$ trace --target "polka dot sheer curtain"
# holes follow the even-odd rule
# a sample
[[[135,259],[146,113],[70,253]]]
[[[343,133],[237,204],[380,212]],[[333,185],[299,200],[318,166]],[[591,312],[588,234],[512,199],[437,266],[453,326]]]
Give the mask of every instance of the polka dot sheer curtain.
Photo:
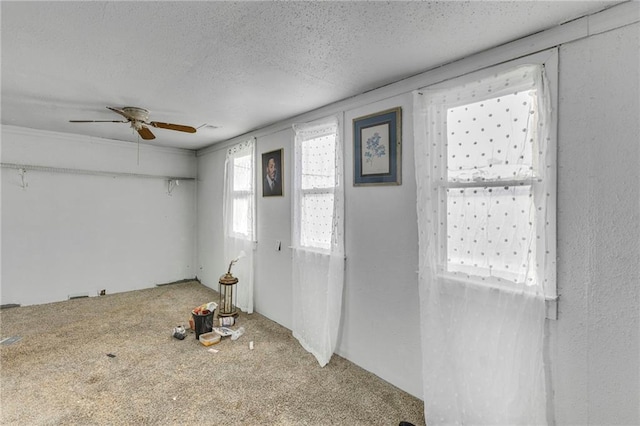
[[[223,197],[224,257],[226,265],[244,253],[243,257],[233,266],[232,273],[239,281],[236,287],[236,306],[247,313],[253,313],[254,271],[254,255],[256,242],[255,233],[255,141],[251,139],[228,148],[226,153],[225,164]]]
[[[293,265],[293,293],[292,297],[293,309],[292,332],[303,347],[315,356],[320,366],[327,365],[336,347],[341,312],[345,262],[344,241],[344,187],[342,149],[339,136],[339,122],[337,118],[331,117],[315,122],[295,125],[294,162]]]
[[[547,403],[544,358],[545,299],[555,297],[555,147],[549,86],[543,65],[523,65],[497,73],[486,73],[480,78],[449,81],[438,87],[414,92],[414,118],[419,236],[419,279],[421,306],[425,414],[428,424],[545,424]]]

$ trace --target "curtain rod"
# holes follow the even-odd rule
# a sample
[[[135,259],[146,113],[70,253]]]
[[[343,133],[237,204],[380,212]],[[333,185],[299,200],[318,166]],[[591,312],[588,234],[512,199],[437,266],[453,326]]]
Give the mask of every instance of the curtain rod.
[[[105,171],[89,170],[85,169],[65,168],[45,166],[21,164],[9,163],[0,163],[2,168],[32,170],[37,171],[57,173],[82,174],[98,176],[121,177],[155,178],[170,180],[183,180],[187,181],[196,179],[193,177],[181,177],[133,173],[125,172]]]

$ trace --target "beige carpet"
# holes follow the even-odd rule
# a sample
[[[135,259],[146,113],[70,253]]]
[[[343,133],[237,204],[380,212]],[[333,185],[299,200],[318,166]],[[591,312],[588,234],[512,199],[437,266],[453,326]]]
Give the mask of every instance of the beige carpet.
[[[424,426],[423,402],[336,355],[326,367],[320,368],[314,357],[302,348],[287,329],[256,313],[239,317],[238,324],[245,327],[246,333],[235,342],[227,338],[210,347],[201,346],[191,331],[183,341],[171,337],[173,327],[180,324],[187,325],[191,309],[203,303],[217,300],[217,293],[197,282],[188,282],[144,290],[41,305],[0,310],[1,338],[20,337],[14,344],[0,344],[0,421],[3,425],[24,424],[55,425],[177,424],[191,425],[397,425],[402,420]],[[249,341],[254,341],[254,350],[249,349]],[[216,354],[207,349],[218,349]]]

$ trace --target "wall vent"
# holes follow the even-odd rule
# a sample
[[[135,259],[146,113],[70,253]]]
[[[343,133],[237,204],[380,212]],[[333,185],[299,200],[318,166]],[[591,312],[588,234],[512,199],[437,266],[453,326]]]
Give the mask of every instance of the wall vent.
[[[159,283],[155,285],[157,286],[164,286],[177,284],[194,281],[195,280],[191,278],[186,278],[188,279],[184,279],[176,281],[164,283]],[[197,278],[195,279],[196,281],[197,279]]]
[[[89,296],[89,294],[87,293],[83,293],[79,294],[69,295],[68,298],[70,300],[84,298],[88,298]]]
[[[8,303],[10,304],[6,304],[0,305],[0,310],[2,309],[6,309],[19,307],[22,305],[14,303]]]

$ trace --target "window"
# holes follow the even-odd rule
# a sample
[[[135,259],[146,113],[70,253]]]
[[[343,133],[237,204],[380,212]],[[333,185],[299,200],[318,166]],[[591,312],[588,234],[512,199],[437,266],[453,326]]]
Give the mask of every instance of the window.
[[[243,259],[234,266],[234,274],[243,285],[238,286],[236,304],[239,308],[248,313],[253,313],[253,300],[255,232],[255,141],[251,139],[228,148],[225,160],[224,189],[223,195],[224,259],[225,265],[244,254]]]
[[[310,139],[304,142],[301,147],[301,224],[300,245],[304,247],[317,248],[326,250],[330,249],[335,179],[335,133]]]
[[[233,190],[232,194],[233,202],[233,220],[232,231],[237,236],[245,239],[249,239],[251,235],[250,205],[253,198],[251,176],[252,178],[252,159],[250,155],[233,158]]]
[[[522,66],[503,74],[444,91],[427,94],[430,112],[430,151],[432,167],[432,188],[437,199],[437,243],[436,254],[439,274],[456,278],[476,280],[500,286],[519,284],[534,286],[548,279],[546,256],[555,254],[550,246],[555,244],[553,213],[546,206],[555,196],[555,175],[551,168],[554,152],[550,147],[550,123],[548,108],[541,93],[541,66]]]
[[[226,201],[230,203],[227,208],[229,214],[226,222],[227,234],[232,237],[248,240],[253,240],[253,235],[254,169],[253,142],[250,141],[230,148],[227,157],[227,176],[226,188],[228,197]]]
[[[420,313],[423,354],[423,374],[425,409],[433,417],[450,423],[475,424],[491,419],[500,424],[537,424],[545,422],[548,379],[545,375],[544,358],[545,318],[555,319],[555,116],[552,110],[552,91],[556,89],[557,50],[549,50],[414,92],[414,139],[418,228]]]
[[[296,141],[296,205],[295,225],[298,229],[296,233],[298,247],[326,251],[331,249],[334,224],[335,200],[335,194],[337,183],[336,169],[337,165],[337,124],[333,122],[320,128],[303,131],[298,129]]]
[[[530,235],[535,234],[535,222],[531,220],[536,203],[533,198],[535,181],[539,175],[533,164],[533,153],[536,148],[536,97],[535,88],[447,109],[447,124],[447,177],[443,193],[446,198],[446,263],[448,272],[464,272],[483,277],[495,276],[522,283],[527,271],[529,257],[535,258],[535,245],[530,246]]]
[[[345,265],[344,238],[344,194],[342,153],[339,136],[339,121],[335,116],[313,122],[295,124],[293,182],[292,273],[292,333],[304,348],[315,356],[321,366],[326,365],[335,351],[341,315]]]

